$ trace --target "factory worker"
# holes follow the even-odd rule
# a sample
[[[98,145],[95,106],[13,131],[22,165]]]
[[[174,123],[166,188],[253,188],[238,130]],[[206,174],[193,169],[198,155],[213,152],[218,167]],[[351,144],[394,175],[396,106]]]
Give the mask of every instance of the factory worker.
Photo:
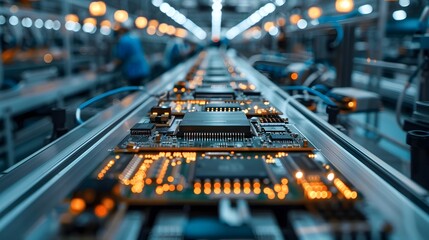
[[[190,49],[187,45],[181,38],[170,36],[169,40],[167,43],[164,53],[163,65],[164,69],[168,71],[171,68],[185,60],[188,54],[190,53]]]
[[[117,44],[115,49],[115,55],[116,59],[112,62],[106,65],[106,70],[111,71],[120,66],[123,74],[129,85],[134,86],[138,86],[143,84],[147,82],[150,72],[150,67],[145,57],[142,45],[139,38],[131,32],[133,26],[133,22],[129,19],[121,24],[119,28],[115,33],[117,34]]]

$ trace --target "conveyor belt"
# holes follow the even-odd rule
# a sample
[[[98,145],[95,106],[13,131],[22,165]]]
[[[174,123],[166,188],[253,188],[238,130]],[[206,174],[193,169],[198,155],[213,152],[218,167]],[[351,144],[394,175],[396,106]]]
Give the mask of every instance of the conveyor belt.
[[[428,233],[427,193],[416,185],[293,100],[286,107],[288,95],[238,57],[211,49],[168,72],[148,86],[148,93],[134,94],[90,120],[86,123],[6,172],[0,179],[0,228],[0,238],[22,238],[38,219],[54,208],[67,196],[79,196],[81,190],[88,186],[101,195],[110,196],[110,191],[100,190],[114,182],[121,190],[115,194],[118,204],[127,206],[140,213],[147,222],[141,238],[156,239],[163,235],[164,224],[181,222],[190,227],[196,222],[216,226],[217,206],[226,206],[220,199],[235,199],[241,207],[243,198],[249,203],[253,218],[251,224],[232,230],[235,234],[253,232],[255,238],[264,234],[255,224],[269,223],[276,235],[274,240],[288,237],[284,230],[290,225],[297,226],[302,212],[319,216],[328,226],[334,226],[327,215],[341,218],[344,224],[360,222],[358,233],[391,234],[373,225],[373,218],[393,226],[392,236],[399,238],[423,239]],[[202,85],[211,63],[217,75],[224,62],[228,69],[221,75],[230,76],[237,88],[232,92],[224,87],[225,83],[211,83],[212,88],[217,90],[208,94],[195,93],[195,89]],[[202,234],[179,226],[174,234],[180,237]],[[371,214],[362,209],[361,205],[369,205]],[[201,123],[193,123],[194,117],[201,118]],[[165,93],[157,99],[151,95]],[[239,114],[226,114],[237,110]],[[219,61],[220,56],[226,60]],[[167,208],[173,211],[162,211]]]

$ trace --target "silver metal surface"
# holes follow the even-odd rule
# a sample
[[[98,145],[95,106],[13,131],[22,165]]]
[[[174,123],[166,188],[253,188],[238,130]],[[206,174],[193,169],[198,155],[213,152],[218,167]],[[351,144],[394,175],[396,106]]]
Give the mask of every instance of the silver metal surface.
[[[160,93],[163,89],[172,88],[174,82],[183,79],[192,62],[192,60],[175,68],[148,85],[148,91],[134,94],[126,98],[116,105],[104,111],[56,141],[26,159],[19,164],[7,170],[0,180],[0,229],[0,239],[21,239],[25,234],[24,229],[29,229],[37,220],[41,216],[51,209],[83,180],[108,154],[108,149],[112,148],[128,134],[128,130],[146,114],[156,101],[150,94]]]

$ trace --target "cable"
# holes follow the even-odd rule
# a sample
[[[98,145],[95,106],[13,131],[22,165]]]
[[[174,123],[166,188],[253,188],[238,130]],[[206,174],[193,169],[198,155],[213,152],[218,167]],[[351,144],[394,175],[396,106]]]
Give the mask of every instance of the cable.
[[[312,87],[312,88],[317,91],[321,92],[323,94],[327,95],[328,92],[329,94],[330,90],[327,86],[326,86],[322,84],[317,84]]]
[[[335,102],[333,102],[330,98],[316,90],[305,86],[290,86],[282,88],[287,91],[297,90],[306,91],[317,96],[321,99],[328,105],[332,106],[336,106]]]
[[[411,85],[413,81],[420,71],[424,65],[428,60],[429,59],[425,59],[417,68],[409,78],[405,84],[404,87],[399,96],[396,104],[395,115],[397,124],[399,125],[401,129],[403,129],[404,125],[401,119],[402,106],[406,93],[406,92]]]
[[[339,46],[343,40],[344,38],[344,31],[342,26],[337,22],[333,22],[332,24],[337,33],[337,35],[335,41],[331,43],[331,47],[333,47],[334,48]]]
[[[109,96],[117,94],[122,92],[135,91],[142,91],[146,89],[142,86],[126,86],[128,87],[123,87],[111,90],[96,96],[86,101],[78,106],[76,110],[76,115],[75,115],[77,123],[81,124],[84,122],[81,118],[81,111],[85,108],[92,104]]]

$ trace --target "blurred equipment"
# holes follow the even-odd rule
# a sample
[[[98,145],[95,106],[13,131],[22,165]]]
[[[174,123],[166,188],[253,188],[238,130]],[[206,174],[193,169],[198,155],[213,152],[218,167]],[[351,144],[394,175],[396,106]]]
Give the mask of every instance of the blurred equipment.
[[[382,106],[381,99],[378,94],[371,92],[354,88],[347,87],[349,88],[334,88],[329,91],[329,96],[334,99],[341,110],[347,112],[368,112],[379,111]]]

